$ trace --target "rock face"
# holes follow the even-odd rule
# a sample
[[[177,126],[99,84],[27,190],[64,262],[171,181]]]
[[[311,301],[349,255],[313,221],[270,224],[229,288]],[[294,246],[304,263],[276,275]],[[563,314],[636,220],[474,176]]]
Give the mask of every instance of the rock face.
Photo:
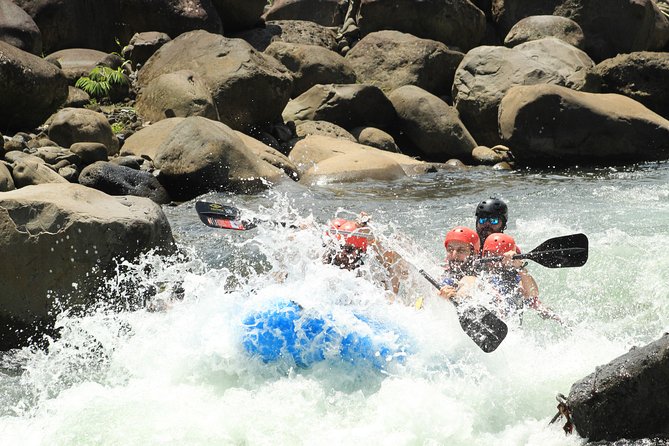
[[[20,333],[15,331],[52,320],[58,308],[78,308],[99,300],[98,288],[106,276],[113,273],[116,259],[122,258],[131,261],[141,253],[155,248],[168,252],[172,250],[174,243],[168,221],[159,206],[148,199],[135,197],[112,197],[96,190],[75,184],[64,183],[32,186],[0,194],[0,249],[11,261],[0,262],[0,275],[3,279],[0,307],[0,347],[14,346]]]
[[[323,26],[330,27],[337,27],[342,24],[345,11],[343,11],[346,0],[275,0],[267,11],[263,16],[266,21],[289,20],[296,20],[311,21]]]
[[[252,27],[261,21],[261,16],[267,3],[267,0],[211,0],[219,14],[223,22],[223,26],[226,32],[242,30],[247,29]]]
[[[30,129],[42,124],[66,99],[68,94],[68,85],[62,71],[52,64],[39,57],[21,50],[0,40],[0,131]]]
[[[85,109],[66,108],[61,110],[54,115],[48,130],[49,138],[63,147],[70,147],[72,144],[80,142],[96,142],[104,144],[107,149],[109,155],[114,155],[118,153],[119,149],[119,142],[117,137],[113,133],[110,125],[105,116],[101,113]]]
[[[595,372],[572,385],[567,402],[572,412],[572,419],[579,434],[591,441],[647,438],[651,438],[669,435],[669,424],[667,417],[669,410],[669,333],[658,340],[640,348],[635,348],[605,365],[597,368]]]
[[[582,165],[589,164],[612,165],[623,163],[667,159],[669,155],[669,120],[663,118],[632,99],[617,94],[595,94],[574,91],[568,88],[550,85],[514,86],[501,101],[499,117],[500,134],[505,144],[512,149],[517,164],[541,166],[554,165]]]
[[[197,74],[210,91],[222,122],[235,129],[243,131],[255,126],[274,121],[279,117],[290,96],[292,81],[292,77],[286,68],[276,60],[255,50],[247,43],[240,39],[230,39],[203,31],[194,31],[183,34],[162,46],[139,71],[138,81],[141,88],[145,88],[151,81],[164,74],[184,70],[191,70]]]
[[[235,34],[232,37],[240,38],[246,41],[259,51],[264,51],[271,43],[275,41],[308,45],[317,45],[332,50],[337,50],[336,33],[332,29],[319,25],[313,22],[301,20],[277,20],[275,21],[267,21],[264,28],[256,28]]]

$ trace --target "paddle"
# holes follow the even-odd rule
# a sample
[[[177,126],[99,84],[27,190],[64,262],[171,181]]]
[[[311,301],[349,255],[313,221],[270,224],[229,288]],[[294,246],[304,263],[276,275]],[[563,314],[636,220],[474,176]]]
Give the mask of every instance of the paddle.
[[[288,223],[269,220],[254,219],[250,220],[241,218],[241,213],[239,209],[234,207],[210,202],[200,201],[196,203],[195,209],[202,222],[207,226],[224,229],[241,230],[249,230],[254,228],[263,223],[293,228],[297,228],[297,226]]]
[[[548,239],[530,252],[523,254],[514,255],[512,259],[529,259],[549,268],[578,267],[582,266],[587,262],[588,256],[588,239],[585,234],[580,233]],[[478,260],[478,262],[488,262],[497,261],[504,258],[500,256],[494,257],[485,257]]]
[[[481,305],[468,305],[463,308],[457,301],[450,300],[456,307],[457,312],[460,325],[463,330],[484,352],[489,353],[494,351],[501,343],[505,338],[508,332],[508,325],[487,308]],[[425,277],[437,290],[443,287],[424,270],[420,269],[419,273]]]

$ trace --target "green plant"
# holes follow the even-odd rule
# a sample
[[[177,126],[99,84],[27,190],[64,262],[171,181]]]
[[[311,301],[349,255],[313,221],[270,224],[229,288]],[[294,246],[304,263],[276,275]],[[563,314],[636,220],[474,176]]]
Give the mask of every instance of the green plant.
[[[111,126],[112,132],[115,134],[123,133],[123,132],[125,129],[125,124],[122,122],[114,122]]]
[[[75,86],[81,89],[94,98],[101,98],[108,97],[113,88],[118,88],[123,87],[129,84],[129,80],[123,71],[122,66],[115,69],[100,65],[91,70],[88,76],[84,76],[78,79]]]

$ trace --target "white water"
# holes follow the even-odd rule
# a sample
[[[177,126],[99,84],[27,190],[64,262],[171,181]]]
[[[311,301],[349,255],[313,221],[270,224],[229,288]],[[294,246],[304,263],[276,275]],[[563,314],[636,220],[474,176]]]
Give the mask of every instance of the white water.
[[[436,274],[443,254],[443,234],[457,224],[472,225],[475,203],[491,195],[502,196],[510,205],[509,230],[526,252],[550,237],[579,232],[589,235],[591,257],[583,268],[547,269],[533,263],[530,268],[541,288],[543,301],[572,323],[571,332],[529,313],[522,328],[514,328],[497,351],[483,354],[460,328],[451,305],[434,297],[433,290],[415,273],[402,291],[404,299],[427,298],[424,310],[386,301],[383,290],[368,280],[320,263],[322,226],[300,231],[263,226],[248,232],[217,230],[201,225],[190,203],[166,210],[179,243],[192,254],[186,263],[147,256],[134,274],[147,274],[143,281],[169,285],[183,279],[184,297],[165,311],[100,311],[81,319],[61,315],[62,335],[47,351],[26,349],[2,356],[0,372],[0,445],[300,445],[304,444],[463,445],[580,445],[586,442],[577,436],[565,437],[560,424],[547,425],[556,410],[555,394],[568,393],[571,384],[632,347],[650,342],[669,329],[669,254],[664,245],[669,227],[669,167],[650,165],[624,172],[610,170],[575,173],[441,173],[403,182],[312,187],[288,184],[259,197],[208,195],[203,199],[236,205],[248,213],[284,221],[297,215],[323,223],[338,210],[371,212],[378,232],[416,264]],[[308,369],[297,368],[287,360],[269,365],[245,354],[241,344],[243,315],[279,298],[290,298],[308,308],[329,312],[354,310],[402,328],[416,348],[403,364],[391,363],[385,372],[329,360]],[[270,270],[288,271],[285,283],[276,283]],[[151,275],[142,271],[149,262],[155,266]]]

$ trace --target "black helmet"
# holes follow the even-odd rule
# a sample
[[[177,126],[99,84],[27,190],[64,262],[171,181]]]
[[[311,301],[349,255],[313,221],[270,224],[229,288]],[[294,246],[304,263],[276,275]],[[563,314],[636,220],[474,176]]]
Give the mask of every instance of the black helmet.
[[[500,199],[491,197],[491,198],[484,200],[477,205],[475,215],[477,217],[501,217],[504,221],[505,224],[508,220],[508,208],[505,202]]]

